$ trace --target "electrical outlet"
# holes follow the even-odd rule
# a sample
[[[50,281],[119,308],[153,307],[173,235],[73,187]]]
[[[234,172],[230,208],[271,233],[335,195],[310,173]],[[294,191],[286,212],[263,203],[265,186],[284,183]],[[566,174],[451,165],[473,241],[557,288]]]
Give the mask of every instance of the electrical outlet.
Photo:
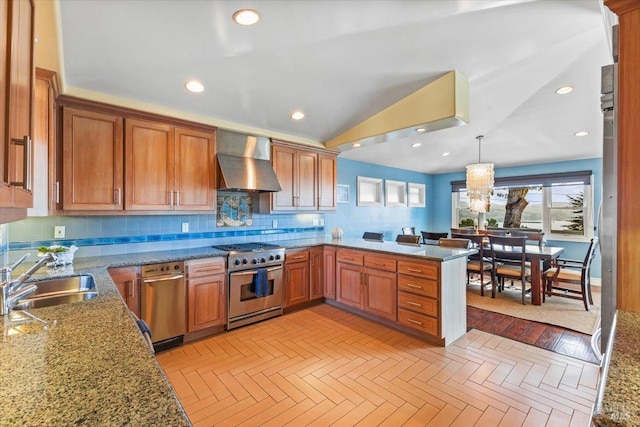
[[[55,226],[54,229],[54,238],[65,238],[66,232],[66,227],[64,226]]]
[[[278,227],[278,221],[276,220],[272,220],[272,228],[274,228],[274,229]]]
[[[322,219],[319,219],[319,224],[320,226],[324,226],[325,225],[324,223],[324,219],[320,218]]]
[[[189,232],[189,223],[182,223],[182,232],[185,233]]]
[[[313,219],[312,221],[312,225],[314,226],[318,226],[319,224],[319,219]]]

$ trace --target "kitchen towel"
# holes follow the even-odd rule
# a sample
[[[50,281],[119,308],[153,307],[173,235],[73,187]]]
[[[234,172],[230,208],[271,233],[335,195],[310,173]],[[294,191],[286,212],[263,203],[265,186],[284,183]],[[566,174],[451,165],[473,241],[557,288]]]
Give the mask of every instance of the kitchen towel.
[[[269,294],[268,276],[268,272],[266,268],[262,268],[257,270],[254,280],[255,280],[255,297],[261,297],[265,296]]]

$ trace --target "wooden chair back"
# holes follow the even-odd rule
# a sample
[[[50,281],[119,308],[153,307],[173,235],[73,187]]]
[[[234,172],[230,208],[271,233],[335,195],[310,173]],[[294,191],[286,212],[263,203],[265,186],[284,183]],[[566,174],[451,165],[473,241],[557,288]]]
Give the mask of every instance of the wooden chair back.
[[[363,236],[362,238],[366,240],[383,241],[383,239],[384,233],[374,232],[364,232]]]
[[[451,233],[454,234],[478,234],[476,229],[474,228],[451,228]]]
[[[509,234],[513,237],[525,237],[527,241],[535,244],[541,248],[544,246],[544,232],[530,231],[519,231],[514,230]]]
[[[453,248],[467,249],[471,248],[471,240],[467,238],[440,238],[438,244],[438,246]]]
[[[439,240],[442,238],[448,238],[448,233],[446,232],[442,233],[434,232],[421,231],[422,238],[424,244],[428,244],[437,245]]]
[[[400,234],[402,235],[397,235],[396,240],[396,242],[400,243],[404,243],[416,245],[419,245],[419,242],[420,236],[416,235],[406,235]]]
[[[415,235],[415,227],[403,227],[402,230],[402,234],[405,235]]]

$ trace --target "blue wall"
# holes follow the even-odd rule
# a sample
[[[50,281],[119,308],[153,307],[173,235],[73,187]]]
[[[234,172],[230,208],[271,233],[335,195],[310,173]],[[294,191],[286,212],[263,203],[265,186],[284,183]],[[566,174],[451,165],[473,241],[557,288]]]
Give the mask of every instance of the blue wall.
[[[594,216],[596,216],[601,199],[602,179],[602,158],[581,160],[502,168],[496,168],[495,177],[508,177],[522,175],[592,170],[594,175],[593,185],[594,203]],[[451,198],[451,181],[465,180],[465,172],[458,172],[433,176],[433,201],[443,201],[432,213],[431,222],[434,229],[450,230],[451,226],[452,209]],[[551,241],[547,243],[552,246],[561,246],[565,248],[562,258],[583,259],[588,247],[588,243],[581,243],[562,241]],[[598,251],[592,267],[592,277],[601,277],[600,255]]]
[[[402,227],[415,226],[417,231],[428,230],[431,204],[430,197],[432,182],[432,177],[426,174],[338,158],[338,185],[349,185],[350,191],[350,199],[348,204],[338,204],[336,214],[325,214],[325,229],[328,233],[335,227],[342,227],[345,237],[361,237],[365,231],[384,232],[384,240],[395,240],[396,235],[401,233]],[[356,205],[357,189],[357,176],[387,179],[405,182],[421,183],[426,185],[426,208],[410,207],[365,207]]]

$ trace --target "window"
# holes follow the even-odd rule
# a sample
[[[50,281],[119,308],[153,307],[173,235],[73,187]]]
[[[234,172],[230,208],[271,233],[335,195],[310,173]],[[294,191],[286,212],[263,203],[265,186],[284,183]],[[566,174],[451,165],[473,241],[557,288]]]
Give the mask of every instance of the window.
[[[496,179],[496,184],[490,200],[490,210],[485,215],[485,223],[490,227],[527,228],[544,230],[546,240],[560,240],[589,241],[593,234],[593,200],[591,180],[591,170],[582,172]],[[464,181],[452,182],[453,194],[452,227],[457,228],[477,225],[478,214],[470,211],[468,197],[464,188]],[[521,214],[518,222],[505,224],[508,198],[511,203],[518,203]]]

